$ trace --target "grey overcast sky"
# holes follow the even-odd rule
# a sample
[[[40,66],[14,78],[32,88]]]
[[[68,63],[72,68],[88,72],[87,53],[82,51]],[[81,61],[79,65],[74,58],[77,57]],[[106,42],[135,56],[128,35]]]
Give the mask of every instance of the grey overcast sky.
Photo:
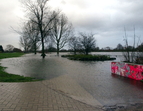
[[[124,44],[123,38],[124,34],[124,27],[126,27],[128,39],[130,44],[133,44],[134,28],[135,26],[137,38],[140,38],[140,42],[142,42],[143,40],[143,0],[49,0],[49,5],[53,8],[58,8],[60,9],[68,16],[69,20],[73,25],[76,32],[85,32],[89,33],[91,32],[94,34],[97,41],[97,45],[101,48],[107,47],[108,46],[112,48],[116,47],[118,43]],[[24,12],[23,11],[20,3],[19,0],[0,0],[0,44],[5,48],[6,45],[11,44],[16,47],[20,49],[19,42],[19,35],[12,30],[11,27],[17,28],[19,25],[24,16]]]

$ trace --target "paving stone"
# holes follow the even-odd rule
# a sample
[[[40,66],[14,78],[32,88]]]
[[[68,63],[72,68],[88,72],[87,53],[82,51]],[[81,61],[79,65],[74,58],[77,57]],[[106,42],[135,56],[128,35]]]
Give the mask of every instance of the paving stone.
[[[61,93],[79,101],[82,101],[84,103],[89,104],[93,106],[98,106],[98,107],[102,106],[102,104],[98,102],[95,98],[84,89],[74,80],[69,76],[67,75],[63,75],[61,76],[60,76],[56,78],[49,80],[42,81],[42,83],[46,85],[48,87],[57,91]]]
[[[102,111],[102,110],[96,107],[85,104],[72,98],[67,96],[60,92],[59,94],[59,92],[48,87],[40,81],[41,82],[35,82],[17,83],[0,83],[0,111],[45,111],[69,111],[81,111],[79,110],[86,111],[90,111],[88,110],[97,111]]]

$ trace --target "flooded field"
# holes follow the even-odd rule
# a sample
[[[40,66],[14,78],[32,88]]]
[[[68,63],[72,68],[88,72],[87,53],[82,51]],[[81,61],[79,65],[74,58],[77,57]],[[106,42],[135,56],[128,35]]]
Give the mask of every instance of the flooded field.
[[[33,54],[28,54],[18,58],[13,58],[5,59],[1,60],[1,65],[5,67],[9,67],[5,70],[10,73],[33,77],[41,79],[50,79],[63,75],[68,75],[74,79],[77,82],[87,91],[95,98],[101,103],[105,105],[126,104],[143,102],[143,83],[137,81],[111,74],[110,65],[111,61],[103,61],[105,62],[97,61],[90,62],[86,61],[76,61],[68,60],[68,59],[55,56],[55,54],[47,54],[46,58],[43,60],[40,56],[40,54],[35,55]],[[112,53],[114,52],[109,53],[101,52],[97,54],[105,54],[110,55],[117,58],[115,61],[121,61],[123,60],[122,53]]]

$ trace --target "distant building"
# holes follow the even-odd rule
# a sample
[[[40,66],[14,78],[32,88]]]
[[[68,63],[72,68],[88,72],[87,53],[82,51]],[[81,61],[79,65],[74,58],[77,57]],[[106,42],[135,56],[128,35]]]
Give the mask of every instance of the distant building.
[[[0,45],[0,52],[4,52],[2,45]]]

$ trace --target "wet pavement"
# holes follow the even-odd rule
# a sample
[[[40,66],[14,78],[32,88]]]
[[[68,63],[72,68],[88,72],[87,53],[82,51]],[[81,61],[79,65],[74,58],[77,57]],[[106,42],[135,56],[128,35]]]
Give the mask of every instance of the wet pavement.
[[[29,54],[19,58],[3,59],[1,62],[3,66],[8,67],[6,70],[8,72],[21,75],[34,77],[38,78],[42,78],[47,80],[47,82],[42,83],[48,85],[48,87],[54,89],[52,90],[58,91],[73,99],[74,99],[95,107],[99,106],[109,111],[122,110],[129,110],[129,108],[134,109],[141,109],[138,107],[142,106],[143,100],[143,83],[133,80],[115,75],[111,74],[110,67],[110,62],[112,61],[98,62],[90,62],[72,61],[65,58],[58,57],[53,55],[52,54],[47,56],[44,60],[38,55]],[[65,84],[69,84],[67,88]],[[67,81],[67,80],[71,80],[72,81]],[[76,85],[76,88],[72,88],[75,87]]]
[[[67,95],[59,90],[51,88],[47,85],[48,80],[45,81],[35,82],[16,83],[4,83],[0,82],[0,111],[103,111],[101,106],[93,106],[84,102],[77,100]],[[88,98],[88,93],[84,92],[79,86],[79,89],[76,89],[77,93],[81,92],[80,90],[80,88],[85,95],[86,93]],[[57,84],[58,80],[51,85]],[[70,87],[71,91],[75,91],[74,90],[74,89],[72,90],[72,87]],[[67,84],[68,86],[70,85],[68,84]]]

